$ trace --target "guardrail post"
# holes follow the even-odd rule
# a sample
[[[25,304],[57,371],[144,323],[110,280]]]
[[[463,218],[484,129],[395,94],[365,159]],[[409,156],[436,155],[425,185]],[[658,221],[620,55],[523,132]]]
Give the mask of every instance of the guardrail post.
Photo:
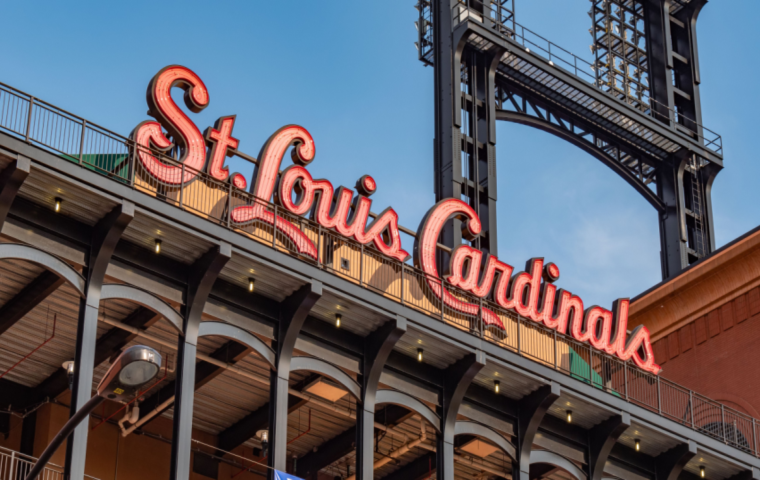
[[[136,144],[130,146],[128,141],[127,145],[129,150],[131,147],[131,156],[128,152],[128,162],[127,166],[128,170],[127,174],[128,178],[127,179],[130,183],[133,189],[135,188],[135,180],[134,180],[136,160],[138,153]]]
[[[689,390],[689,405],[690,415],[691,425],[692,429],[695,429],[694,418],[694,408],[693,395],[693,391]]]
[[[753,446],[753,452],[756,457],[758,456],[758,451],[759,453],[760,449],[758,449],[757,440],[757,432],[756,427],[757,427],[755,418],[753,416],[752,420],[752,424]]]
[[[517,315],[517,351],[518,355],[521,355],[521,319],[520,315]]]
[[[32,118],[33,109],[34,101],[34,97],[30,97],[28,113],[27,118],[27,125],[25,137],[25,140],[27,143],[30,142],[30,133]]]
[[[626,401],[630,401],[629,399],[628,378],[628,364],[626,361],[624,364],[624,383],[625,395]]]
[[[554,345],[554,367],[556,371],[558,368],[558,349],[557,340],[558,342],[557,335],[557,331],[553,329]]]
[[[273,235],[272,244],[273,248],[276,248],[276,238],[277,218],[277,205],[274,205],[273,211],[274,215],[273,226]]]
[[[445,296],[444,283],[443,278],[440,278],[441,290],[441,321],[445,323],[445,304],[444,300]]]
[[[80,141],[79,156],[79,161],[80,165],[82,164],[83,160],[83,152],[85,137],[86,126],[87,124],[86,120],[82,120],[82,129]]]
[[[182,209],[183,207],[183,198],[184,188],[185,168],[185,164],[183,163],[181,168],[180,189],[179,207]]]
[[[478,326],[477,331],[481,338],[483,338],[483,317],[482,313],[483,309],[483,302],[482,298],[479,298],[479,307],[477,320],[478,322]]]
[[[405,300],[404,296],[405,292],[405,263],[401,261],[401,296],[400,294],[402,306],[403,305],[405,304]]]
[[[318,236],[317,257],[317,261],[318,267],[322,268],[323,264],[322,263],[322,239],[323,235],[322,232],[322,228],[320,224],[318,224]]]
[[[231,181],[229,183],[228,195],[227,208],[227,228],[230,229],[231,227],[231,211],[232,201],[231,203],[233,189],[233,185]]]
[[[726,433],[725,420],[725,415],[724,406],[721,402],[720,406],[721,410],[721,427],[723,439],[727,445],[728,441]]]
[[[593,350],[590,346],[589,348],[589,383],[592,387],[594,383],[593,380]]]
[[[659,374],[657,377],[657,398],[658,412],[661,416],[662,414],[662,409],[661,388],[661,382]]]
[[[363,280],[364,260],[364,244],[360,244],[360,270],[359,274],[360,286],[364,286]]]

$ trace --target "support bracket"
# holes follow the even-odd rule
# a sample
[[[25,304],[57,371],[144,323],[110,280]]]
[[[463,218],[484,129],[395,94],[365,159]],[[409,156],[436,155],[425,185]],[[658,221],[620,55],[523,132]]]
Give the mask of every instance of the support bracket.
[[[388,357],[398,341],[407,332],[407,321],[404,317],[396,316],[367,336],[364,340],[364,354],[361,379],[361,408],[357,416],[356,443],[356,465],[357,479],[369,479],[374,477],[374,431],[375,405],[376,395],[381,374]]]
[[[561,393],[560,385],[552,381],[549,385],[545,385],[525,397],[519,401],[518,412],[518,448],[519,480],[529,480],[530,458],[533,443],[540,424],[546,413],[551,406],[559,397]]]
[[[177,360],[177,374],[175,380],[175,390],[173,428],[173,435],[170,478],[174,480],[187,480],[190,475],[193,408],[196,379],[195,380],[197,342],[203,309],[212,287],[222,269],[231,257],[231,245],[223,242],[208,251],[191,266],[188,278],[185,304],[182,309],[184,322],[182,334],[179,338],[179,348]]]
[[[8,165],[0,174],[0,232],[2,228],[12,204],[21,186],[31,171],[31,163],[30,159],[19,154],[17,159]]]
[[[439,411],[441,419],[441,431],[438,435],[437,448],[438,455],[436,455],[437,460],[438,478],[442,480],[454,480],[454,438],[456,430],[456,423],[458,412],[465,394],[472,381],[477,374],[486,364],[486,357],[484,351],[476,350],[475,352],[466,356],[447,368],[443,373],[443,386]]]
[[[655,460],[656,470],[656,478],[659,480],[677,480],[685,465],[697,454],[697,445],[693,440],[688,440],[687,443],[681,444],[657,456]]]
[[[631,426],[630,414],[622,411],[619,415],[615,415],[611,417],[592,428],[589,434],[589,457],[590,480],[602,480],[605,465],[612,449],[620,436]]]

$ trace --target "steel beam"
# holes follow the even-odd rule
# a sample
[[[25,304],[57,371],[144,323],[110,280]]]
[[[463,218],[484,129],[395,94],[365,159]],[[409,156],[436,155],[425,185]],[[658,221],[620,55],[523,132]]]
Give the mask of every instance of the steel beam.
[[[217,447],[221,450],[216,453],[220,456],[226,452],[230,452],[247,441],[255,436],[256,432],[263,429],[267,429],[269,423],[270,405],[267,403],[250,413],[234,424],[228,427],[218,435]],[[288,396],[287,410],[289,414],[297,410],[308,402],[307,400],[291,395]],[[309,375],[292,388],[300,390],[317,379],[320,375]]]
[[[697,445],[693,440],[688,440],[687,443],[681,444],[657,456],[655,460],[656,470],[656,476],[657,480],[677,480],[686,465],[697,453]]]
[[[97,336],[98,315],[101,290],[106,270],[116,246],[126,228],[134,217],[135,207],[133,203],[125,200],[97,223],[93,229],[87,259],[87,264],[83,271],[85,282],[85,296],[80,301],[77,331],[74,380],[71,399],[70,416],[74,416],[91,398]],[[65,476],[70,480],[83,480],[87,446],[88,422],[83,422],[76,428],[67,442],[65,472]]]
[[[93,366],[97,367],[118,352],[137,336],[118,328],[112,328],[102,335],[96,342]],[[53,399],[64,392],[69,388],[68,376],[64,368],[60,368],[31,390],[29,407],[35,403],[43,401],[48,398]],[[147,308],[139,307],[126,318],[122,322],[130,326],[144,330],[158,321],[161,317]]]
[[[760,480],[760,469],[752,467],[750,470],[744,470],[728,478],[727,480]]]
[[[561,392],[559,384],[552,382],[548,385],[545,385],[539,388],[519,401],[518,436],[517,436],[519,479],[514,480],[530,480],[530,475],[531,453],[536,433],[542,420],[549,408],[560,395]]]
[[[356,425],[339,434],[332,439],[317,447],[316,451],[312,451],[297,460],[296,475],[301,478],[313,480],[317,480],[320,471],[354,451],[358,430]],[[413,415],[411,411],[395,405],[388,405],[379,411],[373,414],[372,420],[384,424],[390,428],[394,427]],[[370,470],[369,477],[365,472],[362,478],[358,465],[356,471],[357,479],[373,479],[374,470]],[[371,426],[372,445],[374,446],[374,435],[381,431]],[[371,467],[374,465],[374,449],[369,449],[373,453]],[[359,452],[357,445],[357,453]]]
[[[0,336],[10,328],[61,286],[65,280],[54,273],[46,270],[34,279],[17,294],[3,305],[0,309]]]
[[[176,381],[171,381],[157,392],[152,395],[141,404],[141,410],[143,415],[156,411],[155,415],[141,425],[141,427],[146,425],[157,418],[163,413],[173,407],[174,403],[172,402],[162,406],[166,401],[176,397],[175,395],[177,387]],[[247,356],[251,351],[249,348],[235,341],[230,340],[222,345],[210,355],[213,358],[227,363],[231,365],[235,364]],[[224,373],[225,369],[204,361],[200,361],[195,364],[194,383],[194,391],[199,389],[221,374]]]
[[[615,415],[592,428],[589,434],[589,461],[588,466],[590,471],[589,480],[602,480],[604,472],[604,468],[608,458],[617,440],[627,429],[631,424],[630,415],[626,412],[621,412],[619,415]]]
[[[396,317],[383,325],[364,339],[364,355],[362,361],[362,374],[360,378],[361,388],[361,408],[357,411],[356,446],[356,471],[358,480],[373,478],[374,467],[375,399],[381,374],[384,366],[395,345],[407,330],[407,320],[402,317]]]
[[[475,376],[486,364],[485,353],[477,349],[475,352],[466,356],[446,369],[443,378],[444,384],[440,395],[441,401],[438,410],[441,420],[441,430],[437,437],[437,468],[439,480],[454,480],[455,475],[454,466],[454,439],[456,432],[456,422],[459,408],[467,390]]]
[[[437,456],[435,452],[430,452],[421,456],[394,472],[384,477],[380,477],[384,480],[420,480],[424,478],[429,478],[436,472],[437,464]]]
[[[7,216],[21,186],[31,171],[31,160],[28,158],[19,154],[16,159],[7,166],[0,174],[0,232],[7,217]]]
[[[280,471],[286,471],[288,412],[286,407],[288,395],[290,370],[290,365],[296,340],[305,320],[312,308],[322,295],[322,283],[315,279],[303,286],[283,301],[280,308],[279,320],[273,345],[276,353],[276,370],[271,370],[270,393],[270,419],[269,431],[270,453],[268,459],[269,466]],[[269,469],[271,480],[273,470]]]
[[[231,257],[231,245],[223,242],[212,248],[192,265],[188,278],[185,304],[181,307],[184,320],[183,333],[179,340],[173,423],[173,435],[170,476],[171,480],[188,480],[190,475],[191,446],[196,362],[198,331],[204,305],[220,271]]]

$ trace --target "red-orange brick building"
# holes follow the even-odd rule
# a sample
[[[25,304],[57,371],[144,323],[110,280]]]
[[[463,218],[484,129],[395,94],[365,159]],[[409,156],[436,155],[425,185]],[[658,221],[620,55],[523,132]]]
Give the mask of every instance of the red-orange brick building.
[[[656,357],[663,368],[662,376],[753,416],[760,414],[760,376],[757,369],[760,362],[760,228],[757,228],[720,249],[674,278],[658,284],[633,300],[631,306],[630,329],[642,323],[650,329]]]

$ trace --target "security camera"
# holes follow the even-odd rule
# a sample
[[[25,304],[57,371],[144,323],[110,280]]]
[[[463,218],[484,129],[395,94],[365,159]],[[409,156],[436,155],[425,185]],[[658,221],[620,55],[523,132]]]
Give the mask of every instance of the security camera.
[[[268,430],[260,430],[256,433],[256,437],[260,439],[262,450],[262,457],[266,457],[268,453]]]

